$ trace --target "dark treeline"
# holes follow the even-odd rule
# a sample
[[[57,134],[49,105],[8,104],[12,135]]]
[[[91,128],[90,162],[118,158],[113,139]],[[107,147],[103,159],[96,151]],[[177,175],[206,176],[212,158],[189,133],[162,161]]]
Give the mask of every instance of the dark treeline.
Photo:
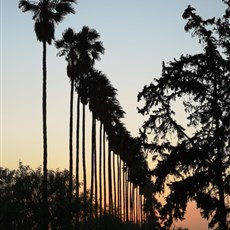
[[[174,220],[183,219],[189,201],[195,201],[203,217],[209,220],[209,228],[219,230],[228,230],[230,210],[228,199],[230,195],[230,48],[229,20],[230,16],[230,0],[225,0],[226,10],[221,18],[202,19],[190,5],[184,12],[183,17],[187,22],[184,30],[199,38],[203,52],[193,55],[184,55],[162,66],[162,76],[156,79],[138,94],[138,100],[144,100],[144,106],[137,111],[148,118],[141,127],[139,137],[132,137],[121,120],[125,114],[117,98],[117,91],[103,72],[95,69],[95,63],[105,51],[98,31],[85,26],[77,33],[71,27],[64,31],[61,39],[54,42],[60,56],[64,56],[67,63],[66,71],[70,84],[69,152],[69,171],[48,171],[47,160],[46,83],[47,79],[46,62],[46,44],[50,45],[54,39],[55,25],[62,21],[67,14],[75,12],[72,5],[77,0],[51,0],[29,1],[19,0],[19,6],[23,12],[32,11],[35,28],[35,33],[43,48],[43,92],[42,96],[43,132],[43,167],[34,170],[19,163],[19,170],[0,169],[0,229],[69,229],[170,229]],[[85,141],[86,110],[91,111],[91,145],[90,186],[87,188],[87,179]],[[184,127],[175,115],[176,111],[173,106],[177,102],[182,103],[189,123]],[[147,160],[147,153],[151,153],[157,166],[150,171]],[[167,187],[169,191],[163,206],[156,198],[158,194],[163,194]],[[76,143],[76,163],[75,176],[73,166],[73,144]],[[76,115],[73,111],[75,95],[77,98]],[[80,181],[80,168],[82,168],[83,182]],[[76,131],[73,125],[73,119],[76,119]],[[76,132],[76,140],[73,139],[73,132]],[[190,126],[194,131],[188,132]],[[81,156],[82,162],[78,162]]]
[[[11,170],[4,168],[0,168],[0,173],[1,177],[0,184],[0,230],[12,230],[16,229],[20,230],[32,230],[41,229],[42,196],[42,171],[40,167],[34,170],[29,167],[24,165],[20,162],[17,170]],[[123,223],[120,219],[113,216],[106,212],[106,214],[97,219],[90,221],[90,195],[88,190],[86,194],[87,199],[86,208],[86,215],[83,219],[84,211],[84,196],[82,192],[78,201],[75,197],[70,206],[68,202],[69,186],[69,171],[67,170],[61,171],[57,169],[56,171],[49,170],[47,176],[47,192],[49,211],[49,229],[69,229],[69,221],[72,220],[72,229],[131,229],[135,230],[141,228],[131,222]],[[80,221],[76,222],[76,213],[81,214],[78,216]],[[70,208],[72,217],[70,219],[68,215]],[[74,195],[77,190],[73,190]],[[83,221],[85,219],[85,224]]]

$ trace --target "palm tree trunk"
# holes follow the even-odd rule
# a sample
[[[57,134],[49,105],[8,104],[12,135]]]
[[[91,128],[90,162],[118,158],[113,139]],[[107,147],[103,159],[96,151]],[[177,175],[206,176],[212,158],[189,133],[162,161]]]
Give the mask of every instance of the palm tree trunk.
[[[85,150],[85,106],[83,103],[83,107],[82,122],[82,156],[83,172],[83,191],[84,195],[83,200],[83,224],[85,224],[87,212],[86,205],[87,205],[87,201],[86,196],[87,196],[86,191],[87,193],[86,188],[87,188],[86,171],[86,167]]]
[[[117,194],[118,198],[117,207],[117,215],[119,219],[120,217],[120,213],[121,215],[120,208],[121,204],[120,200],[121,190],[120,179],[121,181],[120,174],[120,169],[121,171],[120,166],[120,158],[118,154],[117,157]]]
[[[117,209],[116,211],[117,204],[117,200],[116,191],[117,193],[116,188],[116,177],[115,170],[116,172],[115,167],[115,153],[113,153],[113,180],[114,184],[113,182],[114,186],[113,184],[114,189],[113,187],[114,191],[114,215],[116,218],[117,214]]]
[[[129,210],[129,217],[130,215],[129,219],[132,223],[133,221],[133,200],[132,196],[133,192],[132,188],[132,184],[133,183],[129,182],[129,205],[130,203]]]
[[[94,150],[95,146],[94,141],[95,132],[94,127],[95,129],[94,122],[94,115],[92,112],[92,125],[91,142],[91,149],[92,147],[91,152],[91,181],[90,198],[90,219],[92,219],[93,215],[93,199],[94,183],[94,171],[95,173],[94,166],[95,166],[94,161]]]
[[[143,217],[143,198],[141,194],[140,195],[140,224],[142,227]]]
[[[95,173],[94,171],[95,181],[95,216],[97,219],[98,215],[98,188],[97,173],[97,152],[96,137],[96,119],[94,116],[94,167]]]
[[[91,171],[91,184],[90,201],[90,217],[92,220],[93,216],[93,193],[95,190],[95,215],[97,218],[97,205],[98,207],[97,200],[97,170],[96,163],[97,165],[96,158],[96,119],[94,115],[94,113],[92,113],[92,146]]]
[[[139,222],[139,187],[136,187],[136,223],[138,226]]]
[[[122,214],[124,211],[122,204],[122,164],[121,157],[119,157],[119,167],[120,165],[119,174],[119,178],[120,190],[119,188],[120,192],[120,212],[119,210],[121,221],[122,219]]]
[[[70,100],[70,112],[69,129],[69,175],[69,205],[71,205],[72,197],[72,191],[73,183],[72,185],[73,171],[73,138],[73,105],[74,81],[75,80],[71,79],[71,83]]]
[[[100,134],[99,141],[99,199],[100,213],[99,211],[100,215],[100,219],[102,216],[102,122],[100,122],[100,132],[99,136]]]
[[[125,176],[125,180],[126,194],[125,193],[126,197],[126,222],[130,221],[129,220],[129,209],[128,205],[129,201],[128,199],[129,191],[129,185],[128,187],[129,184],[127,176],[128,178],[128,174],[127,170],[129,169],[126,169]]]
[[[76,198],[78,206],[78,208],[79,208],[79,142],[80,134],[79,136],[80,128],[80,97],[78,93],[77,104],[77,113],[76,130]],[[79,219],[79,209],[77,210],[76,215],[76,219],[77,225],[78,227]]]
[[[72,229],[71,209],[72,195],[73,181],[72,183],[73,173],[73,136],[73,101],[74,85],[74,81],[75,80],[71,79],[71,83],[70,98],[70,112],[69,129],[69,181],[68,202],[69,208],[68,217],[69,219],[68,228]]]
[[[103,130],[103,172],[104,182],[103,180],[104,184],[104,215],[106,215],[106,201],[107,197],[106,194],[107,196],[106,191],[107,193],[106,188],[106,143],[105,130]]]
[[[42,195],[43,201],[42,222],[41,220],[42,225],[43,226],[41,226],[43,230],[48,230],[48,226],[49,214],[48,210],[47,193],[47,158],[48,154],[47,147],[47,112],[46,108],[47,104],[47,94],[46,96],[47,78],[46,59],[46,41],[43,41],[43,90],[42,103],[43,123],[43,178]]]
[[[125,223],[126,221],[126,210],[127,212],[126,207],[126,173],[124,169],[124,161],[123,164],[123,211],[124,209],[123,213],[124,212],[123,216],[124,220]]]
[[[112,197],[113,195],[112,192],[113,194],[112,189],[112,174],[111,169],[112,171],[111,164],[111,152],[109,144],[108,145],[108,178],[109,194],[109,214],[112,215],[113,215],[113,203],[112,205],[113,200]]]

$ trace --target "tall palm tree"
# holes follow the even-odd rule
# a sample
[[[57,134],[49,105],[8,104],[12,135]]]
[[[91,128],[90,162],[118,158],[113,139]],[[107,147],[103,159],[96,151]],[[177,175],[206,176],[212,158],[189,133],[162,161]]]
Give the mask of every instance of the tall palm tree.
[[[106,139],[108,135],[109,131],[108,131],[113,119],[113,109],[115,108],[115,104],[118,103],[116,99],[116,90],[111,84],[109,80],[106,75],[105,76],[102,72],[98,72],[97,75],[99,84],[98,86],[99,92],[98,90],[98,95],[96,98],[98,99],[97,106],[94,107],[97,109],[98,116],[101,123],[102,124],[101,129],[101,136],[100,140],[101,152],[99,160],[99,170],[100,176],[102,173],[102,168],[103,170],[103,198],[104,216],[106,213],[107,209],[106,204],[107,198],[106,171]],[[102,181],[99,181],[100,185],[100,200],[102,200]],[[102,212],[102,201],[101,203],[100,214],[101,216]],[[102,163],[102,159],[103,157],[103,161]],[[103,125],[103,130],[102,128]]]
[[[48,156],[47,149],[47,115],[46,100],[47,102],[46,93],[47,74],[46,59],[46,44],[51,44],[54,37],[55,29],[55,25],[61,22],[67,14],[71,13],[75,13],[73,6],[72,8],[72,3],[76,3],[78,0],[58,0],[60,1],[52,0],[43,0],[33,1],[23,0],[19,0],[19,8],[21,8],[23,12],[31,11],[33,15],[33,20],[36,22],[34,27],[37,38],[43,45],[43,83],[42,104],[43,126],[43,187],[43,212],[44,216],[42,219],[43,225],[43,229],[48,229],[48,214],[47,191],[47,154]]]
[[[59,53],[58,51],[58,56],[65,56],[65,58],[67,62],[67,76],[69,77],[71,86],[70,93],[70,109],[69,130],[69,170],[70,174],[69,181],[69,204],[71,204],[72,196],[72,190],[73,164],[73,113],[73,108],[74,88],[74,84],[76,77],[77,71],[76,73],[77,57],[75,50],[76,42],[76,33],[70,28],[69,28],[63,32],[63,36],[62,39],[56,41],[55,44],[57,49],[60,49]]]
[[[93,114],[92,117],[92,123],[95,127],[96,119],[101,120],[101,124],[105,121],[104,116],[108,111],[107,111],[109,103],[108,102],[112,100],[116,100],[114,98],[116,94],[116,91],[111,84],[106,76],[102,72],[94,70],[93,71],[92,69],[90,78],[89,99],[89,107]],[[96,218],[97,216],[97,174],[96,153],[95,144],[91,143],[93,147],[94,145],[94,151],[92,148],[92,159],[94,159],[92,166],[94,174],[92,174],[92,180],[94,177],[95,187],[95,200]],[[99,169],[99,173],[101,176],[102,164],[102,125],[101,125],[100,132],[100,148]],[[100,178],[99,182],[100,186],[100,194],[101,196],[102,192],[102,182]],[[94,143],[96,142],[96,132],[92,137],[93,140],[94,138]],[[91,191],[93,191],[93,186],[91,186]],[[102,210],[100,208],[100,214],[102,214]],[[100,201],[102,200],[102,197],[100,196]],[[112,105],[111,101],[109,105]],[[94,127],[92,130],[96,130]],[[110,116],[107,116],[107,120],[108,118]],[[106,188],[106,185],[103,187]],[[105,155],[104,158],[105,160]],[[102,209],[102,204],[101,207]]]
[[[85,208],[86,203],[86,175],[85,152],[85,106],[88,102],[89,74],[90,70],[93,66],[94,62],[99,59],[99,54],[105,52],[101,42],[97,41],[100,36],[99,35],[96,30],[84,26],[80,32],[76,33],[70,28],[66,30],[63,34],[63,38],[56,42],[56,47],[62,50],[59,52],[59,56],[65,55],[68,63],[67,72],[71,82],[70,112],[70,136],[69,140],[70,158],[70,186],[69,190],[72,191],[72,130],[73,118],[72,114],[73,108],[73,94],[74,80],[76,83],[76,88],[78,93],[77,116],[77,131],[76,162],[76,168],[77,182],[76,186],[77,192],[77,200],[79,195],[79,171],[78,173],[79,165],[79,102],[81,101],[83,106],[82,129],[83,129],[82,134],[83,138],[82,139],[83,170],[84,192],[84,205]],[[71,192],[70,194],[70,201],[71,199]],[[87,211],[84,207],[85,213]]]
[[[77,65],[79,73],[78,80],[79,78],[79,83],[77,89],[77,91],[81,99],[82,107],[83,111],[82,118],[82,150],[83,178],[84,186],[83,184],[84,200],[84,212],[83,216],[85,219],[86,213],[86,189],[87,183],[86,178],[86,174],[85,151],[85,107],[88,102],[89,98],[89,74],[93,67],[95,61],[100,59],[99,55],[104,53],[104,48],[101,41],[97,41],[100,37],[99,33],[95,29],[91,29],[85,25],[77,35],[77,40],[76,51],[78,55],[78,65]]]
[[[93,70],[91,72],[89,94],[89,106],[90,110],[94,113],[93,117],[101,121],[100,132],[100,146],[99,169],[99,175],[103,174],[102,173],[102,152],[103,154],[103,161],[104,187],[103,185],[104,191],[104,215],[106,212],[106,172],[105,167],[106,157],[105,152],[106,154],[105,147],[105,134],[109,135],[109,141],[112,141],[112,137],[114,132],[114,124],[119,123],[119,119],[122,118],[124,113],[120,106],[118,101],[116,98],[116,89],[113,87],[108,79],[102,72]],[[100,216],[102,213],[102,181],[99,177],[100,193]],[[92,163],[92,167],[94,167],[94,174],[96,174],[96,165]],[[112,171],[108,170],[109,174],[111,173],[108,178],[112,178]],[[96,187],[95,189],[95,199],[97,196]],[[110,199],[110,213],[111,211],[111,206],[112,202]],[[108,165],[110,161],[111,162],[108,156]],[[109,190],[111,194],[111,184]],[[95,157],[92,156],[92,159],[95,159]],[[95,186],[97,184],[95,179]],[[103,132],[102,129],[102,123],[103,125]],[[113,174],[115,177],[115,172]],[[112,198],[111,196],[108,197]]]

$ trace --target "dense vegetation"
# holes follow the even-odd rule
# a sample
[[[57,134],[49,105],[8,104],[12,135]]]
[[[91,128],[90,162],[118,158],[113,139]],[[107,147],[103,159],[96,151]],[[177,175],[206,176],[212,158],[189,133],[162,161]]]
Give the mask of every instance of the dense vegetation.
[[[164,190],[169,177],[171,182],[167,184],[171,192],[166,198],[166,203],[161,210],[161,215],[166,217],[164,224],[169,227],[175,219],[183,219],[189,199],[196,201],[197,207],[201,209],[201,215],[205,218],[210,220],[209,227],[213,229],[228,230],[230,224],[229,220],[230,208],[227,202],[230,195],[230,76],[230,32],[229,28],[230,8],[230,1],[224,1],[228,6],[222,18],[202,19],[190,5],[184,12],[183,18],[187,20],[185,31],[191,31],[193,36],[198,37],[204,51],[194,55],[183,55],[167,64],[163,63],[162,76],[149,85],[144,87],[143,91],[138,96],[139,100],[144,98],[145,106],[139,110],[140,114],[148,114],[148,120],[144,123],[142,133],[143,138],[149,131],[153,136],[153,141],[149,144],[143,139],[145,147],[150,149],[158,163],[152,174],[155,178],[155,187],[156,193]],[[180,123],[175,108],[175,102],[179,102],[184,109],[187,120],[187,128]]]
[[[40,218],[42,210],[42,171],[40,167],[34,170],[29,167],[19,163],[19,168],[16,170],[11,170],[4,168],[0,168],[0,173],[1,177],[0,184],[0,230],[12,230],[14,229],[31,230],[41,229],[41,223]],[[118,218],[107,213],[101,217],[91,221],[89,217],[90,215],[90,201],[89,190],[86,194],[87,199],[86,208],[86,220],[83,227],[83,216],[84,204],[83,199],[84,195],[82,193],[77,201],[75,197],[70,205],[67,201],[68,199],[68,193],[69,171],[49,170],[47,178],[47,188],[49,211],[49,225],[51,229],[69,229],[70,224],[69,221],[71,220],[72,229],[92,229],[139,229],[139,225],[130,222],[124,223]],[[80,212],[80,221],[76,223],[76,214]],[[71,208],[71,218],[65,213],[68,213]],[[75,194],[75,190],[73,190],[73,194]]]

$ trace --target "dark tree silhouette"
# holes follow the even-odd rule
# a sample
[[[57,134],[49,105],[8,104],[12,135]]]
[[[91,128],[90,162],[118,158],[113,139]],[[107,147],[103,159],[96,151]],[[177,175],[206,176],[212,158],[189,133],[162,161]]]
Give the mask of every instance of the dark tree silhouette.
[[[19,8],[21,8],[23,12],[31,11],[33,15],[33,20],[36,22],[34,27],[37,38],[43,45],[43,85],[42,104],[43,126],[43,178],[44,176],[43,185],[43,201],[44,209],[43,216],[42,220],[44,220],[44,230],[48,228],[48,218],[47,195],[47,120],[46,115],[47,111],[46,104],[46,90],[47,92],[46,86],[47,78],[46,55],[46,45],[48,42],[49,46],[54,38],[55,25],[61,22],[67,14],[71,13],[75,13],[73,6],[72,8],[72,3],[76,3],[76,0],[62,0],[58,1],[54,0],[43,0],[35,1],[19,0]]]
[[[70,81],[71,88],[70,89],[70,109],[69,130],[69,170],[70,174],[69,183],[69,205],[70,203],[71,205],[73,185],[72,187],[73,179],[73,127],[73,109],[74,89],[74,85],[75,81],[77,78],[78,74],[76,71],[77,60],[76,47],[77,40],[76,37],[77,37],[75,32],[70,28],[69,28],[63,32],[63,36],[62,39],[55,42],[56,48],[61,50],[58,52],[58,56],[65,56],[66,62],[67,60],[67,76],[69,77]]]
[[[79,64],[78,68],[80,68],[79,83],[77,87],[77,91],[81,99],[82,107],[83,111],[82,118],[82,147],[83,173],[84,189],[84,193],[86,193],[86,174],[85,151],[85,107],[89,100],[89,90],[90,76],[90,72],[92,69],[95,62],[95,61],[100,59],[99,55],[104,53],[104,48],[102,42],[97,40],[101,37],[100,36],[97,31],[86,26],[84,26],[77,36],[77,40],[79,40],[78,52],[79,56],[78,58]],[[86,203],[86,196],[84,199]]]
[[[104,49],[101,42],[97,41],[100,36],[95,29],[90,29],[85,25],[80,32],[76,33],[70,28],[66,30],[63,34],[63,38],[56,42],[56,47],[62,50],[59,52],[59,56],[65,56],[68,63],[67,69],[67,73],[70,78],[71,84],[70,109],[70,140],[69,144],[70,154],[70,175],[72,175],[72,133],[73,115],[72,116],[73,108],[73,94],[74,82],[76,83],[76,87],[78,94],[77,117],[77,138],[79,138],[79,103],[81,99],[83,106],[83,115],[82,119],[83,124],[82,129],[83,129],[82,133],[83,137],[82,139],[83,149],[83,168],[84,194],[86,194],[86,175],[85,152],[85,111],[85,105],[88,103],[89,97],[90,71],[94,64],[95,60],[99,60],[99,54],[104,53]],[[72,191],[72,176],[70,178],[70,191]],[[77,140],[77,153],[79,153],[79,144],[79,140]],[[96,130],[94,124],[96,125],[94,117],[93,118],[93,130]],[[79,154],[77,154],[77,162],[76,168],[78,168]],[[94,147],[92,151],[95,153],[95,146],[96,142],[94,140],[93,145]],[[94,163],[95,156],[93,154],[92,164],[94,165],[97,163]],[[79,176],[77,176],[77,188],[79,185]],[[97,171],[96,170],[96,166],[92,168],[93,172]],[[92,209],[92,201],[91,203],[91,211]],[[86,196],[84,200],[86,201]]]
[[[227,230],[227,216],[230,210],[226,203],[226,197],[230,195],[230,176],[229,172],[230,162],[230,154],[229,150],[230,144],[230,83],[229,46],[230,48],[229,33],[230,1],[224,1],[227,5],[227,9],[223,18],[215,20],[215,18],[204,20],[195,13],[195,9],[190,6],[184,11],[183,18],[187,19],[187,23],[185,27],[185,31],[192,31],[193,36],[197,36],[203,47],[203,52],[193,55],[182,55],[177,61],[176,59],[167,64],[163,63],[162,76],[149,86],[145,86],[141,93],[138,94],[138,99],[145,99],[145,106],[138,111],[142,114],[149,114],[149,119],[143,124],[143,131],[147,132],[150,130],[154,138],[153,142],[145,145],[154,153],[156,159],[159,155],[161,158],[152,173],[156,178],[156,191],[162,191],[165,187],[166,180],[170,175],[174,180],[169,185],[170,193],[167,197],[167,202],[162,211],[162,215],[170,217],[165,222],[166,227],[172,224],[173,218],[180,219],[184,216],[188,200],[195,200],[204,218],[210,219],[209,227],[213,228],[218,225],[217,229]],[[183,103],[188,122],[188,127],[193,127],[193,130],[189,132],[182,125],[175,115],[176,112],[173,106],[175,101]],[[170,140],[170,135],[174,136],[174,145]]]

